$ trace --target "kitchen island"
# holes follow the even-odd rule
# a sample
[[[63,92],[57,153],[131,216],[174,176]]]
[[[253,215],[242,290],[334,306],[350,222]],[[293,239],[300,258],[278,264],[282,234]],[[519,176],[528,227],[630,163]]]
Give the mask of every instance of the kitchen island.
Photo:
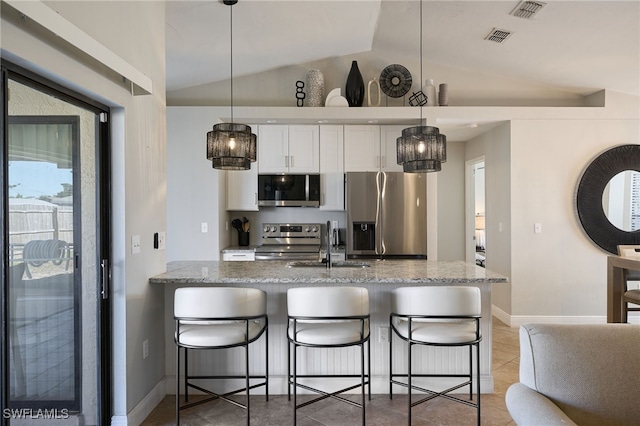
[[[491,292],[493,284],[504,285],[508,282],[506,277],[471,263],[460,261],[446,262],[418,260],[367,260],[369,267],[344,267],[327,269],[323,267],[304,267],[290,268],[285,261],[228,262],[220,261],[188,261],[172,262],[167,265],[167,272],[149,279],[151,285],[164,285],[165,314],[166,382],[167,393],[175,393],[175,348],[173,337],[175,326],[173,318],[173,294],[178,287],[191,286],[236,286],[261,288],[267,293],[269,324],[269,360],[270,394],[286,394],[287,349],[286,328],[286,291],[291,287],[332,285],[360,286],[368,289],[370,297],[371,331],[371,371],[372,393],[388,393],[389,348],[388,329],[390,308],[389,295],[392,288],[415,285],[467,285],[480,287],[482,298],[481,384],[483,393],[493,392],[493,379],[491,373]],[[302,368],[334,374],[358,374],[357,349],[345,348],[338,353],[321,349],[310,349],[302,354]],[[463,372],[468,370],[468,352],[462,349],[414,347],[414,370],[431,368],[446,373]],[[240,374],[243,370],[243,356],[238,352],[230,351],[202,351],[190,357],[190,370],[208,372],[232,371]],[[264,352],[264,338],[252,346],[252,369],[260,372],[264,367],[259,358]],[[401,369],[405,364],[405,350],[399,338],[394,338],[394,361]],[[437,379],[435,387],[445,388],[450,382],[446,379]],[[404,392],[398,388],[393,391]]]

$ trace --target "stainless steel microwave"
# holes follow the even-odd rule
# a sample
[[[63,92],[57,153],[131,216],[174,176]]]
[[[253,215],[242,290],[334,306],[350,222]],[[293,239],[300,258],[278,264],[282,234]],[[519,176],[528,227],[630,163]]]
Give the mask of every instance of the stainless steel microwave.
[[[320,174],[290,174],[272,175],[260,174],[258,177],[258,206],[265,206],[290,207],[319,207],[320,203]]]

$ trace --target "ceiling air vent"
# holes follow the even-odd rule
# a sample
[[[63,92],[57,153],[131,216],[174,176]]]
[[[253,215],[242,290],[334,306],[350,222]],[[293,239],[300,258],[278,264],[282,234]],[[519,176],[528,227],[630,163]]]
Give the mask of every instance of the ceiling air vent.
[[[512,34],[512,32],[507,30],[495,28],[493,28],[493,30],[485,37],[485,41],[486,40],[492,41],[498,43],[502,43],[508,39]]]
[[[511,15],[525,19],[534,19],[546,4],[543,2],[524,0],[511,12]]]

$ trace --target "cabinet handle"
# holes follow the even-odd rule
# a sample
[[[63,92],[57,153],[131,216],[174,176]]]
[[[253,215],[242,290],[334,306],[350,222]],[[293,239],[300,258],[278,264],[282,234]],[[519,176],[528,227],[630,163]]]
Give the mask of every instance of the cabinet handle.
[[[382,163],[381,167],[384,168],[386,168],[386,156],[382,156],[381,159],[381,163]]]
[[[254,205],[257,205],[258,203],[258,195],[256,191],[254,194]]]

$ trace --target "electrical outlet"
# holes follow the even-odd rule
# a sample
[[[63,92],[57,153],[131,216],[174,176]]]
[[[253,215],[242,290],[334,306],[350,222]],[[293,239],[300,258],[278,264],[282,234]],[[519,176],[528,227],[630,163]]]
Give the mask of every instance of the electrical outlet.
[[[140,253],[141,249],[141,239],[139,235],[133,235],[131,239],[131,252],[132,254],[136,254]]]
[[[206,222],[202,222],[201,225],[201,232],[203,233],[207,233],[208,231],[208,223]]]
[[[382,343],[387,342],[389,342],[389,326],[379,326],[378,331],[378,342]]]
[[[333,222],[332,220],[332,228],[334,229],[338,229],[339,227],[339,222],[338,220],[334,220]]]
[[[143,354],[143,359],[146,359],[149,355],[149,344],[148,339],[145,339],[143,342],[143,346],[142,350]]]
[[[165,250],[166,248],[166,233],[164,232],[159,232],[158,235],[158,249],[161,250]]]

